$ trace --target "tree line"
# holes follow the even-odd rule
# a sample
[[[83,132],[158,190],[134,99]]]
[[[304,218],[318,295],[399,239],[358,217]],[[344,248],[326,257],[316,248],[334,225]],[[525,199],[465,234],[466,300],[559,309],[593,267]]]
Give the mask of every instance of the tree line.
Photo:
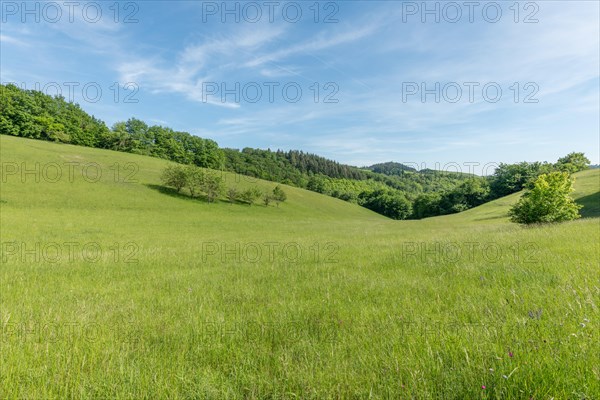
[[[200,167],[220,169],[224,161],[224,153],[213,140],[200,138],[185,132],[175,131],[168,127],[150,126],[140,120],[132,118],[124,122],[117,122],[110,130],[104,122],[88,114],[75,103],[67,102],[63,96],[52,97],[39,91],[21,89],[14,85],[0,85],[0,134],[100,148],[158,157],[184,164],[192,164]]]
[[[450,214],[462,211],[525,189],[531,189],[540,176],[557,172],[562,172],[570,174],[587,169],[590,162],[583,153],[572,152],[564,157],[558,159],[556,163],[538,162],[523,162],[511,164],[501,163],[492,175],[483,179],[465,181],[453,189],[437,193],[424,194],[417,197],[413,204],[413,217],[418,219],[433,216]]]
[[[104,122],[88,114],[75,103],[65,101],[64,97],[46,95],[38,91],[21,89],[14,85],[0,85],[0,134],[94,147],[163,158],[180,164],[233,172],[306,189],[358,204],[394,219],[416,219],[459,212],[525,188],[542,174],[557,171],[574,172],[585,168],[589,162],[582,153],[572,153],[558,160],[556,164],[532,163],[501,164],[491,177],[482,177],[462,173],[425,170],[419,171],[398,163],[384,163],[365,168],[359,168],[338,163],[316,155],[299,151],[276,151],[247,148],[241,150],[220,148],[215,141],[161,126],[151,126],[136,118],[116,123],[109,129]],[[246,202],[249,194],[240,201]],[[191,190],[199,190],[198,184]]]
[[[175,164],[167,167],[162,171],[161,180],[165,186],[173,188],[178,193],[182,193],[185,189],[188,195],[193,198],[197,198],[204,197],[209,204],[214,202],[225,195],[228,201],[233,204],[238,202],[245,203],[251,206],[260,200],[266,207],[275,202],[278,208],[279,204],[287,200],[287,195],[278,184],[271,192],[264,192],[256,186],[241,190],[235,187],[226,188],[224,180],[217,172],[210,170],[206,170],[193,165],[187,165]]]

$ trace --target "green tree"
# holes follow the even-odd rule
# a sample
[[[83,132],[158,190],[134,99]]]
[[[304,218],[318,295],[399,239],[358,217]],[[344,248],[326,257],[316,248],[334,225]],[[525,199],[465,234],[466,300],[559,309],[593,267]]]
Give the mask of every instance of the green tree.
[[[231,204],[232,203],[233,204],[239,197],[240,194],[239,191],[235,188],[232,187],[228,189],[227,193],[227,197]]]
[[[440,215],[442,214],[440,206],[441,199],[441,195],[438,193],[425,193],[418,196],[415,200],[413,204],[413,218],[419,219],[424,218]]]
[[[245,202],[246,202],[250,205],[254,204],[254,202],[260,198],[262,194],[261,190],[256,187],[255,187],[247,189],[240,194],[240,199]]]
[[[363,205],[363,206],[390,218],[400,220],[408,218],[412,213],[412,204],[402,193],[385,189],[380,189],[372,192],[363,192],[359,197],[359,204]]]
[[[38,91],[21,89],[15,85],[0,85],[0,134],[7,134],[36,139],[64,142],[69,142],[73,144],[94,147],[98,146],[98,139],[108,131],[106,125],[101,121],[86,113],[76,104],[67,102],[62,96],[50,96]]]
[[[551,164],[536,162],[532,163],[524,162],[513,164],[507,164],[501,163],[495,171],[490,183],[491,189],[491,198],[499,198],[519,191],[530,186],[539,175],[552,172],[554,168]]]
[[[47,138],[49,140],[57,142],[69,143],[71,140],[70,136],[64,131],[65,129],[64,124],[56,122],[54,118],[49,116],[44,115],[36,118],[37,123],[41,126],[42,132]]]
[[[591,161],[581,152],[572,152],[566,156],[558,159],[557,163],[555,164],[555,168],[560,171],[571,173],[571,174],[577,172],[587,169]]]
[[[190,192],[191,197],[196,197],[203,188],[204,183],[205,179],[205,175],[203,170],[193,165],[185,166],[186,186]]]
[[[221,177],[211,172],[205,174],[201,187],[206,196],[208,203],[210,203],[219,198],[223,192],[224,188],[223,181]]]
[[[509,214],[513,222],[525,224],[538,223],[559,222],[572,220],[580,217],[578,210],[582,207],[576,204],[569,194],[573,191],[573,180],[567,172],[552,172],[552,173],[540,175],[533,184],[533,188],[525,193],[518,202],[510,211]]]
[[[469,179],[457,187],[455,190],[462,198],[464,204],[471,208],[485,203],[490,193],[489,183],[486,181],[475,179]]]
[[[273,193],[272,198],[276,203],[278,207],[281,202],[285,202],[287,198],[287,195],[279,185],[278,185],[273,189]]]
[[[323,178],[318,176],[312,175],[309,179],[308,183],[307,184],[307,189],[316,192],[320,193],[324,193],[325,191],[325,182]]]
[[[125,152],[132,152],[135,144],[133,139],[127,131],[127,128],[125,122],[118,122],[113,125],[110,135],[105,135],[109,138],[106,141],[105,147],[113,150]]]
[[[148,134],[149,127],[145,122],[135,118],[131,118],[125,122],[126,131],[133,140],[134,146],[132,153],[147,154],[151,153],[149,148],[151,143],[152,142]]]
[[[263,202],[263,203],[267,208],[273,199],[271,194],[269,193],[264,193],[262,198]]]
[[[170,165],[163,170],[161,177],[161,179],[164,185],[175,188],[179,193],[182,188],[186,186],[187,182],[187,176],[185,167],[178,165]]]

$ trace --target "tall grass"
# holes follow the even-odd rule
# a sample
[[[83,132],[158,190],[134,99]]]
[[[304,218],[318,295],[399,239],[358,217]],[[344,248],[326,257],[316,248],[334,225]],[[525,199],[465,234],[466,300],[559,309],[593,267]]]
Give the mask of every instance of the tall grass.
[[[209,204],[160,191],[160,173],[166,162],[148,157],[1,136],[0,141],[3,171],[0,193],[2,260],[0,275],[0,319],[2,326],[0,365],[0,398],[391,398],[496,399],[599,398],[599,283],[598,279],[600,225],[597,216],[559,225],[524,228],[507,222],[506,211],[518,196],[514,195],[460,214],[418,221],[391,221],[355,205],[287,186],[288,201],[279,207]],[[598,170],[581,174],[576,182],[577,196],[582,199],[599,192]],[[55,180],[41,173],[44,166],[74,162],[74,179]],[[225,174],[228,184],[271,190],[276,184]],[[97,163],[103,178],[93,182],[91,163]],[[34,171],[39,162],[40,174],[20,175],[23,166]]]

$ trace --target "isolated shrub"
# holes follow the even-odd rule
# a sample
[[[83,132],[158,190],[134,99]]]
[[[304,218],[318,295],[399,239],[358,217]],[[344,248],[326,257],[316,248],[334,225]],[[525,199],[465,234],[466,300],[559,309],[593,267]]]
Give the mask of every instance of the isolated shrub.
[[[187,182],[187,178],[186,171],[184,167],[180,165],[171,165],[164,169],[161,176],[161,179],[164,185],[175,188],[179,193],[182,188],[186,186]]]
[[[263,202],[263,203],[267,208],[273,199],[270,193],[264,193],[262,198]]]
[[[281,202],[282,202],[286,201],[287,197],[286,193],[282,190],[280,186],[278,185],[273,189],[273,193],[272,198],[276,203],[278,207]]]
[[[223,181],[221,177],[213,173],[208,173],[204,175],[204,178],[201,185],[201,190],[205,193],[208,203],[212,202],[216,199],[220,197],[223,192],[224,188]]]
[[[203,170],[193,165],[185,166],[186,186],[190,192],[191,197],[196,197],[203,189],[205,178],[205,174]]]
[[[240,192],[235,188],[232,187],[227,190],[227,197],[231,204],[232,203],[233,203],[239,198]]]
[[[254,187],[246,190],[240,194],[240,199],[245,202],[246,202],[250,205],[254,204],[254,202],[260,198],[262,194],[262,193],[259,188]]]
[[[572,220],[580,217],[578,210],[582,207],[575,203],[570,194],[573,190],[573,180],[567,172],[552,172],[552,173],[540,175],[535,181],[532,189],[526,192],[521,198],[516,205],[512,207],[509,213],[513,222],[525,224],[538,223],[559,222]]]

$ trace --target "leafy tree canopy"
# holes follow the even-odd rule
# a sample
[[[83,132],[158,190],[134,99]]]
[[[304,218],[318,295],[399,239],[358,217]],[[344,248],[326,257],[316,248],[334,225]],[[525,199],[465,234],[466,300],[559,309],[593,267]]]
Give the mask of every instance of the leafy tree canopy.
[[[579,212],[580,206],[576,204],[570,195],[573,190],[573,180],[567,172],[552,172],[552,173],[540,175],[535,181],[532,189],[526,192],[518,202],[510,211],[511,221],[524,224],[558,222],[572,220],[580,217]]]

